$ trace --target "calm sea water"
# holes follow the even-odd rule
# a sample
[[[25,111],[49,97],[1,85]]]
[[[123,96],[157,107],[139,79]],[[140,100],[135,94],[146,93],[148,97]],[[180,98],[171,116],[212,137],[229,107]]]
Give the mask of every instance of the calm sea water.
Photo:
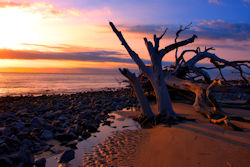
[[[49,94],[72,93],[93,90],[98,90],[108,88],[116,88],[123,87],[127,85],[127,83],[120,83],[125,79],[122,75],[118,73],[98,74],[72,74],[64,73],[66,74],[44,73],[0,73],[0,96],[4,96],[9,95],[13,96],[20,95],[36,95]],[[233,69],[227,69],[223,71],[224,76],[228,79],[240,79],[239,73],[232,73]],[[209,73],[212,78],[218,75],[218,70],[210,70]],[[249,75],[250,70],[246,70]]]
[[[125,83],[119,83],[125,79],[121,74],[69,74],[33,73],[0,73],[0,96],[13,95],[11,96],[20,95],[33,95],[50,94],[67,93],[71,93],[83,91],[94,90],[98,90],[106,88],[117,88],[122,87],[126,85]]]

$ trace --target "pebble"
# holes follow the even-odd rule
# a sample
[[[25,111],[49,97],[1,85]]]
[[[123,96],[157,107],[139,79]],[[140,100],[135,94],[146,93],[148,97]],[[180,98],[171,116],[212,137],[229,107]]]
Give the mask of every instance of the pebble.
[[[28,166],[33,167],[34,160],[34,156],[33,155],[30,151],[26,149],[27,150],[21,149],[18,153],[18,158],[23,162],[25,166],[30,167]]]
[[[132,104],[125,102],[129,99],[136,102],[136,98],[130,96],[130,90],[126,89],[121,89],[119,90],[114,90],[91,92],[78,93],[69,95],[50,95],[34,97],[32,96],[8,97],[0,97],[0,157],[8,156],[16,154],[22,161],[15,163],[18,166],[28,166],[32,163],[34,163],[33,153],[35,153],[49,149],[47,142],[52,139],[56,139],[60,142],[66,142],[68,146],[73,147],[78,143],[70,142],[79,139],[79,141],[90,137],[92,132],[97,132],[100,125],[103,121],[107,126],[112,122],[106,121],[108,113],[113,111],[117,108],[129,107]]]
[[[41,135],[41,139],[43,139],[48,140],[53,138],[53,133],[52,132],[48,130],[44,130],[42,134]]]
[[[13,166],[13,162],[8,158],[6,157],[0,157],[0,163],[1,167],[12,167]]]
[[[45,167],[46,165],[46,159],[44,158],[42,158],[36,161],[35,162],[35,166],[38,167]]]
[[[59,156],[58,163],[67,163],[73,159],[75,158],[75,154],[74,150],[66,150],[68,151],[64,151],[60,157]]]

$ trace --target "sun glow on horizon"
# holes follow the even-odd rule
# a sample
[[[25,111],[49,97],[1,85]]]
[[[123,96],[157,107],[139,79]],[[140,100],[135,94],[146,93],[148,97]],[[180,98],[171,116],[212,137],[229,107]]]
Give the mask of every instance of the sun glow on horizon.
[[[43,60],[39,59],[35,60],[29,60],[11,59],[0,59],[1,68],[5,68],[22,67],[27,67],[27,63],[28,65],[28,67],[33,68],[57,68],[97,68],[101,67],[104,69],[114,68],[118,68],[125,65],[128,67],[133,68],[137,67],[133,64],[128,63],[110,62],[100,62],[82,61],[64,60],[65,61],[57,60]]]
[[[1,24],[0,29],[0,48],[23,49],[21,45],[18,44],[23,43],[36,43],[38,40],[38,33],[34,27],[33,26],[33,22],[40,18],[36,15],[26,12],[23,10],[19,8],[15,8],[11,7],[13,8],[1,8],[0,11],[0,20]]]
[[[160,49],[174,42],[175,32],[178,28],[180,23],[185,24],[185,22],[194,21],[194,28],[190,30],[190,36],[197,33],[198,37],[193,44],[180,48],[178,52],[180,54],[183,49],[194,49],[199,46],[203,49],[205,46],[210,47],[216,47],[214,53],[220,57],[228,60],[249,59],[249,22],[243,21],[242,23],[237,21],[235,23],[225,16],[221,18],[214,17],[210,18],[194,16],[186,19],[178,18],[172,14],[170,19],[160,12],[159,15],[149,15],[153,8],[158,10],[158,6],[154,6],[155,2],[146,3],[138,1],[134,7],[141,9],[140,12],[131,8],[131,2],[121,1],[122,6],[115,3],[108,3],[101,1],[63,1],[11,0],[0,0],[0,71],[7,71],[18,72],[24,68],[27,70],[33,68],[65,68],[68,70],[75,68],[116,68],[120,67],[131,68],[136,68],[135,64],[124,63],[124,59],[130,59],[129,55],[109,26],[107,22],[112,21],[123,34],[127,42],[134,51],[143,59],[150,60],[150,58],[143,39],[145,36],[149,40],[153,41],[153,32],[160,36],[162,28],[169,27],[169,30],[161,41]],[[175,61],[175,51],[173,51],[163,58],[164,61]],[[59,54],[70,56],[65,59],[53,58],[49,54],[55,55]],[[94,54],[91,59],[92,53],[98,53],[104,57],[111,57],[108,59],[97,59]],[[80,52],[89,52],[88,59],[81,58]],[[109,55],[103,54],[102,51],[108,51],[114,53]],[[179,41],[186,39],[186,37],[181,35]],[[71,56],[78,55],[79,59],[71,58]],[[193,55],[185,55],[185,59],[189,58]],[[108,62],[101,62],[104,60]]]

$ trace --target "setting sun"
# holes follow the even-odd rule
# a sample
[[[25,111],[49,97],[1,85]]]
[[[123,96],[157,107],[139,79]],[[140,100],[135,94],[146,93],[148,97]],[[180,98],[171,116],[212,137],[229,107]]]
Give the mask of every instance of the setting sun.
[[[4,9],[0,9],[0,19],[1,23],[0,30],[0,48],[4,48],[21,49],[19,44],[22,43],[33,43],[37,41],[37,34],[36,29],[33,28],[32,23],[35,19],[37,19],[36,15],[32,15],[28,13],[27,13],[21,9],[17,8],[2,8]]]

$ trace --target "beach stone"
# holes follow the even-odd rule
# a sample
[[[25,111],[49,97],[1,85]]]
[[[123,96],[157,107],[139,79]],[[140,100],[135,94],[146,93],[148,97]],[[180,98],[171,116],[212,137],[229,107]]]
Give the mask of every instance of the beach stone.
[[[36,117],[32,119],[31,122],[31,126],[34,127],[39,127],[44,123],[44,119],[39,117]]]
[[[12,139],[17,141],[20,142],[18,138],[14,135],[12,135],[11,138]]]
[[[33,151],[31,152],[36,152],[42,149],[41,144],[37,142],[35,142],[32,146],[31,150]]]
[[[22,108],[24,109],[18,109],[20,110],[16,111],[15,115],[19,116],[20,117],[24,117],[29,116],[29,112],[28,114],[27,110],[28,112],[27,108]]]
[[[111,125],[111,121],[104,121],[103,126],[105,125],[110,126]]]
[[[63,114],[63,111],[62,110],[58,110],[54,112],[54,117],[57,117]]]
[[[68,119],[64,114],[62,115],[58,118],[58,120],[63,121],[67,120]]]
[[[20,162],[17,166],[18,167],[26,167],[24,162]],[[30,165],[29,167],[31,167]]]
[[[32,147],[32,142],[30,140],[26,139],[24,139],[21,143],[21,144],[23,148],[27,148],[28,149],[31,145]]]
[[[70,147],[74,149],[77,149],[76,145],[79,143],[75,140],[73,141],[72,141],[66,144],[67,147]]]
[[[88,120],[90,121],[87,121],[86,125],[85,125],[89,132],[97,132],[98,130],[98,124],[94,121],[92,120]]]
[[[13,153],[13,154],[8,155],[8,157],[12,162],[14,164],[18,164],[20,161],[19,157],[18,157],[17,153]],[[14,166],[15,165],[13,165],[13,166]]]
[[[13,166],[13,162],[8,158],[6,157],[0,157],[0,163],[1,167],[12,167]]]
[[[11,135],[11,132],[9,128],[5,127],[0,127],[0,135],[4,136],[8,136]]]
[[[54,127],[60,127],[61,126],[61,122],[59,120],[56,120],[52,121],[51,125]]]
[[[64,151],[60,157],[59,156],[58,163],[67,163],[73,159],[75,158],[75,154],[74,150],[66,150],[68,151]]]
[[[91,135],[91,133],[84,131],[82,134],[82,138],[85,139],[89,138]]]
[[[7,144],[6,143],[2,143],[1,145],[0,143],[0,154],[5,154],[10,152],[10,150]]]
[[[2,147],[5,148],[6,148],[6,144],[7,146],[8,152],[14,152],[18,149],[19,149],[20,144],[19,141],[15,140],[12,139],[12,138],[4,136],[3,136],[1,137],[0,138],[0,145],[4,146]],[[5,145],[2,145],[3,143]]]
[[[19,140],[23,140],[28,137],[26,136],[29,136],[29,133],[27,132],[23,132],[21,131],[17,134],[16,135]]]
[[[17,121],[19,122],[14,122],[12,126],[17,129],[19,130],[24,128],[25,126],[26,125],[22,122],[21,122]]]
[[[46,165],[46,159],[44,158],[42,158],[36,161],[35,162],[35,166],[38,167],[45,167]]]
[[[13,113],[9,112],[4,112],[0,114],[0,120],[4,120],[10,117],[13,117],[15,115]]]
[[[51,112],[47,112],[42,116],[45,118],[49,118],[50,119],[54,118],[55,114],[53,111],[49,111]]]
[[[57,134],[56,134],[54,138],[60,141],[70,141],[76,139],[77,137],[75,134],[71,133],[70,134],[64,133],[59,133]]]
[[[74,131],[76,134],[80,134],[82,132],[83,128],[80,124],[78,124],[78,123],[74,125]]]
[[[28,150],[21,149],[18,153],[18,158],[23,162],[25,166],[29,167],[33,167],[34,159],[34,157],[32,153]]]
[[[42,134],[41,133],[41,138],[47,140],[49,140],[53,138],[53,133],[52,132],[48,130],[44,130]]]
[[[39,128],[33,128],[31,133],[36,135],[40,135],[41,131],[41,129]]]

